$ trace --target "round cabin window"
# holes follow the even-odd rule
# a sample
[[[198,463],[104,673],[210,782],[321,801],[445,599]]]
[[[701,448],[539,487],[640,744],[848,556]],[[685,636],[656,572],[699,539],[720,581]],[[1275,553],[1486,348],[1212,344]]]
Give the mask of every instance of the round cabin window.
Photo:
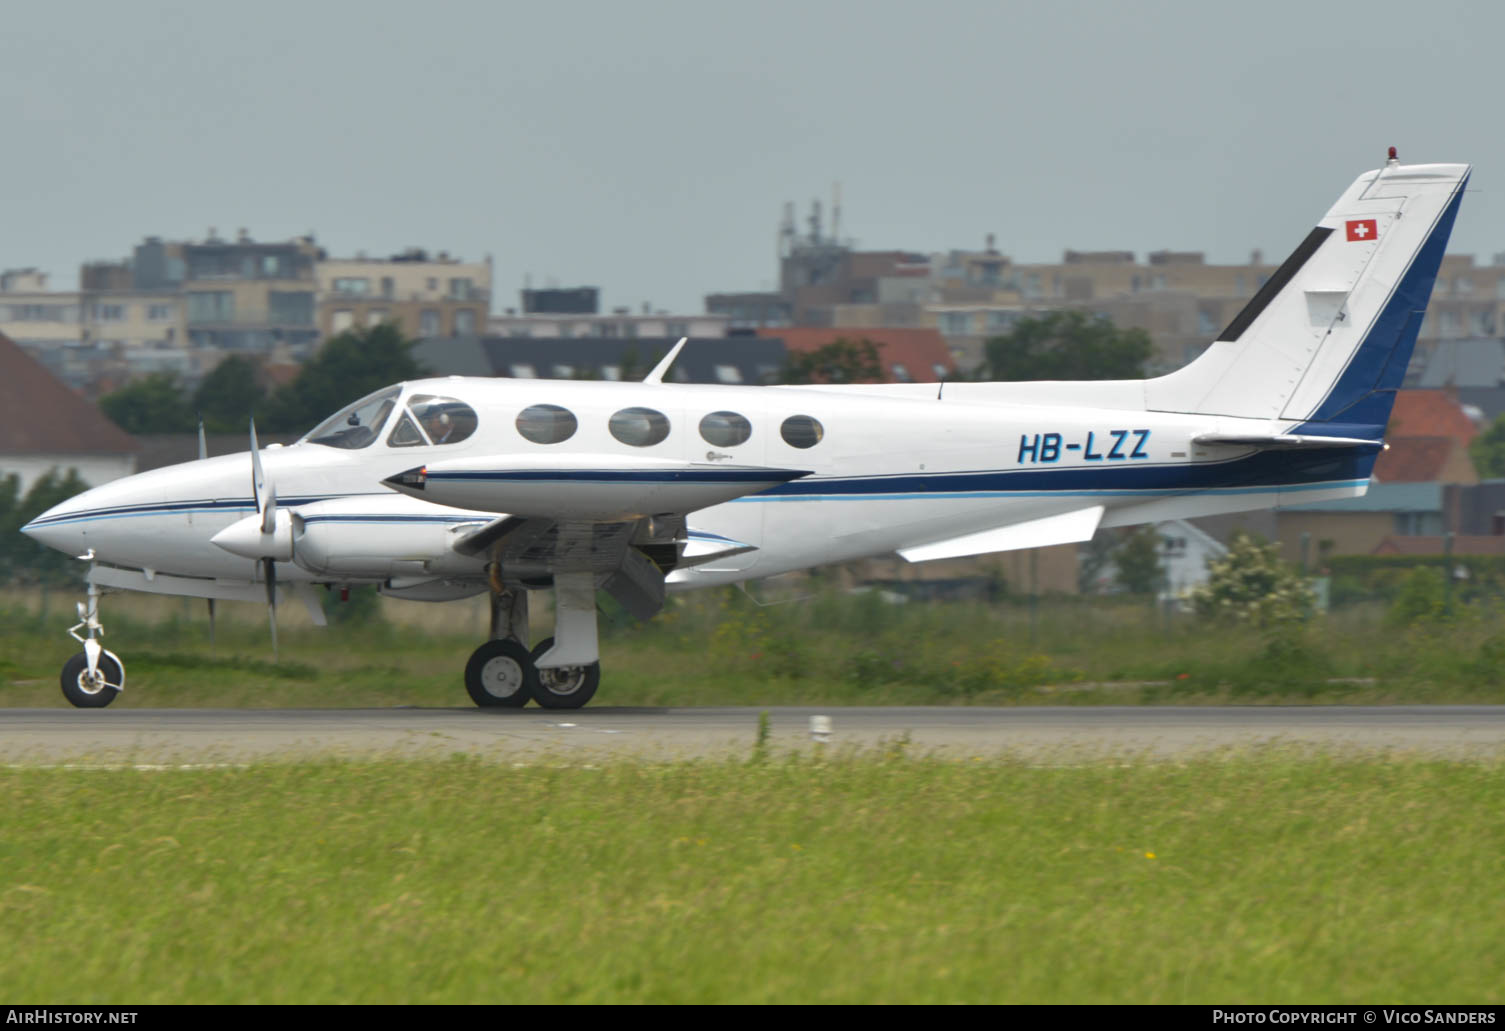
[[[609,431],[616,440],[634,447],[649,447],[662,442],[669,434],[670,424],[666,415],[653,409],[642,407],[634,407],[621,410],[610,417]]]
[[[574,435],[578,427],[576,416],[566,408],[550,404],[536,404],[523,410],[516,418],[516,428],[521,435],[530,441],[539,444],[556,444],[567,440]]]
[[[823,440],[823,428],[820,422],[808,415],[795,415],[788,418],[782,423],[780,432],[783,440],[792,447],[803,449],[812,448]]]
[[[738,413],[729,411],[717,411],[704,416],[700,422],[699,429],[702,436],[708,443],[718,447],[734,447],[745,443],[751,436],[752,428],[748,419]]]

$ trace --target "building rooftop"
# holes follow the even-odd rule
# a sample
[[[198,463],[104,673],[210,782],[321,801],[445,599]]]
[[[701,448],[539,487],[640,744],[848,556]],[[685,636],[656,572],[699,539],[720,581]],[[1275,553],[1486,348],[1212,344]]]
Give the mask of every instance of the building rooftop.
[[[1478,428],[1452,393],[1442,390],[1398,390],[1387,433],[1388,437],[1450,437],[1466,445],[1478,434]]]
[[[866,340],[878,345],[879,360],[886,382],[937,382],[955,373],[955,364],[944,338],[935,329],[827,327],[819,328],[793,328],[759,329],[759,337],[781,339],[790,353],[809,353],[843,338],[854,343]]]
[[[1443,507],[1443,485],[1435,482],[1404,483],[1371,483],[1367,492],[1363,497],[1339,499],[1296,505],[1282,506],[1283,510],[1309,512],[1441,512]]]
[[[135,439],[108,420],[99,409],[69,389],[9,338],[0,334],[0,454],[135,454],[139,448]]]
[[[1371,553],[1375,555],[1443,555],[1446,551],[1446,539],[1440,536],[1391,535],[1382,539]],[[1452,543],[1452,554],[1457,555],[1505,555],[1505,536],[1455,534]]]
[[[1383,483],[1415,483],[1444,481],[1450,461],[1461,444],[1452,437],[1396,436],[1388,441],[1388,448],[1380,453],[1374,469],[1374,478]]]
[[[1428,356],[1420,378],[1419,386],[1425,388],[1464,387],[1471,388],[1493,388],[1505,383],[1505,340],[1494,338],[1471,338],[1439,341]]]

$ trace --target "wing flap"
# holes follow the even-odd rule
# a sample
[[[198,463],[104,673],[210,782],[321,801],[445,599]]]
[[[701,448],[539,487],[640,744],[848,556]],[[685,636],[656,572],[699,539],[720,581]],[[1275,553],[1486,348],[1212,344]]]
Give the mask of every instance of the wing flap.
[[[1104,513],[1104,506],[1099,505],[898,550],[898,554],[908,562],[919,562],[1087,541],[1094,535]]]

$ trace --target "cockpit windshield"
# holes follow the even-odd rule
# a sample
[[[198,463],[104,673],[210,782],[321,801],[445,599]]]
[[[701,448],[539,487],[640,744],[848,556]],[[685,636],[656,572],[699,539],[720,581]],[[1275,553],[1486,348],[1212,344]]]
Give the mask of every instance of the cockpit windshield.
[[[359,449],[370,445],[377,437],[390,415],[401,391],[401,387],[391,387],[367,396],[328,419],[302,439],[307,442],[345,449]]]

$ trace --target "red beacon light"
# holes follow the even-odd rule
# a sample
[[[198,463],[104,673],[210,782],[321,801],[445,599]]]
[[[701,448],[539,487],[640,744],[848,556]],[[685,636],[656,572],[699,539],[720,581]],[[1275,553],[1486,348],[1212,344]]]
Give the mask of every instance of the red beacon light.
[[[1393,161],[1398,161],[1397,147],[1391,145],[1388,149],[1388,160]]]

